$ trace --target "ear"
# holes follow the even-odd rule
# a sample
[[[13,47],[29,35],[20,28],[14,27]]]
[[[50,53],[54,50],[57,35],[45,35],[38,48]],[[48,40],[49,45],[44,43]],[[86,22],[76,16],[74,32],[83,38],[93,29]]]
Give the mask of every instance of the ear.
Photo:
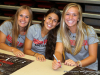
[[[44,19],[45,21],[45,17],[44,15]]]
[[[59,25],[61,23],[59,22],[56,24]]]
[[[44,19],[45,21],[45,16]]]

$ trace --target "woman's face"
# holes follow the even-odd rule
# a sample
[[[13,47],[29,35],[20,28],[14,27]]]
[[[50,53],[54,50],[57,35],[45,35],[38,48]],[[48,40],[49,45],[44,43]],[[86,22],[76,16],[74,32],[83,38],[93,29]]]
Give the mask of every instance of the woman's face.
[[[55,13],[51,13],[47,15],[44,19],[44,26],[48,31],[49,29],[49,31],[53,29],[58,25],[58,21],[59,19],[58,15],[55,14]]]
[[[69,27],[73,27],[77,25],[77,21],[79,20],[79,15],[78,8],[76,7],[73,7],[69,8],[67,12],[65,14],[65,22],[68,26]]]
[[[29,21],[29,18],[30,14],[28,10],[27,9],[23,9],[23,11],[22,9],[18,15],[18,24],[20,27],[24,27],[28,25]]]

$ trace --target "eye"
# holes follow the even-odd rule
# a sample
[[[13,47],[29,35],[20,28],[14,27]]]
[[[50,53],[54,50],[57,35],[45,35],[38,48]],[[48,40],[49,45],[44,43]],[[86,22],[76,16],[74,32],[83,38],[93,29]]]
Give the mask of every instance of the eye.
[[[73,14],[73,16],[78,16],[75,14]]]
[[[47,18],[50,19],[51,19],[51,17]]]
[[[23,15],[20,15],[20,17],[23,17]]]
[[[69,15],[69,13],[66,13],[66,15]]]
[[[26,18],[29,18],[29,16],[26,16]]]
[[[57,22],[57,20],[52,20],[55,22]]]

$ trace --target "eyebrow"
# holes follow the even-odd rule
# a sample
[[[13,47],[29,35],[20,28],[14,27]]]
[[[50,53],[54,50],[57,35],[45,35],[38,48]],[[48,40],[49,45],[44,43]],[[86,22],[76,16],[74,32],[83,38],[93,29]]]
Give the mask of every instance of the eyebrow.
[[[53,18],[51,16],[48,17]],[[53,20],[57,20],[57,21],[59,20],[55,19]]]
[[[24,15],[22,13],[18,15]],[[28,16],[30,15],[25,15]]]

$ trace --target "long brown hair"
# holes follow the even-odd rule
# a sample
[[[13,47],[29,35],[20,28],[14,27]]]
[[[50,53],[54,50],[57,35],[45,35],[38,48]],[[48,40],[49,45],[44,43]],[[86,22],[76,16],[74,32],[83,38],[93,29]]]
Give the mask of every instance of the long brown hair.
[[[27,26],[26,25],[25,30],[26,32],[28,28],[32,23],[32,15],[33,17],[32,11],[30,7],[26,5],[24,5],[20,7],[15,14],[11,19],[10,21],[12,22],[12,46],[15,47],[17,46],[17,41],[20,29],[18,23],[18,16],[21,10],[22,11],[23,9],[27,9],[29,12],[30,13],[29,18],[29,22]]]
[[[57,25],[54,29],[50,30],[48,34],[46,46],[45,57],[51,60],[53,60],[54,56],[53,58],[53,55],[55,51],[56,42],[57,36],[57,32],[60,26],[61,25]],[[52,9],[49,9],[45,15],[46,16],[51,13],[55,13],[59,18],[58,22],[60,22],[61,17],[61,13],[58,9],[54,8],[50,8]],[[42,24],[42,28],[44,25],[44,21],[43,19],[41,26]]]

